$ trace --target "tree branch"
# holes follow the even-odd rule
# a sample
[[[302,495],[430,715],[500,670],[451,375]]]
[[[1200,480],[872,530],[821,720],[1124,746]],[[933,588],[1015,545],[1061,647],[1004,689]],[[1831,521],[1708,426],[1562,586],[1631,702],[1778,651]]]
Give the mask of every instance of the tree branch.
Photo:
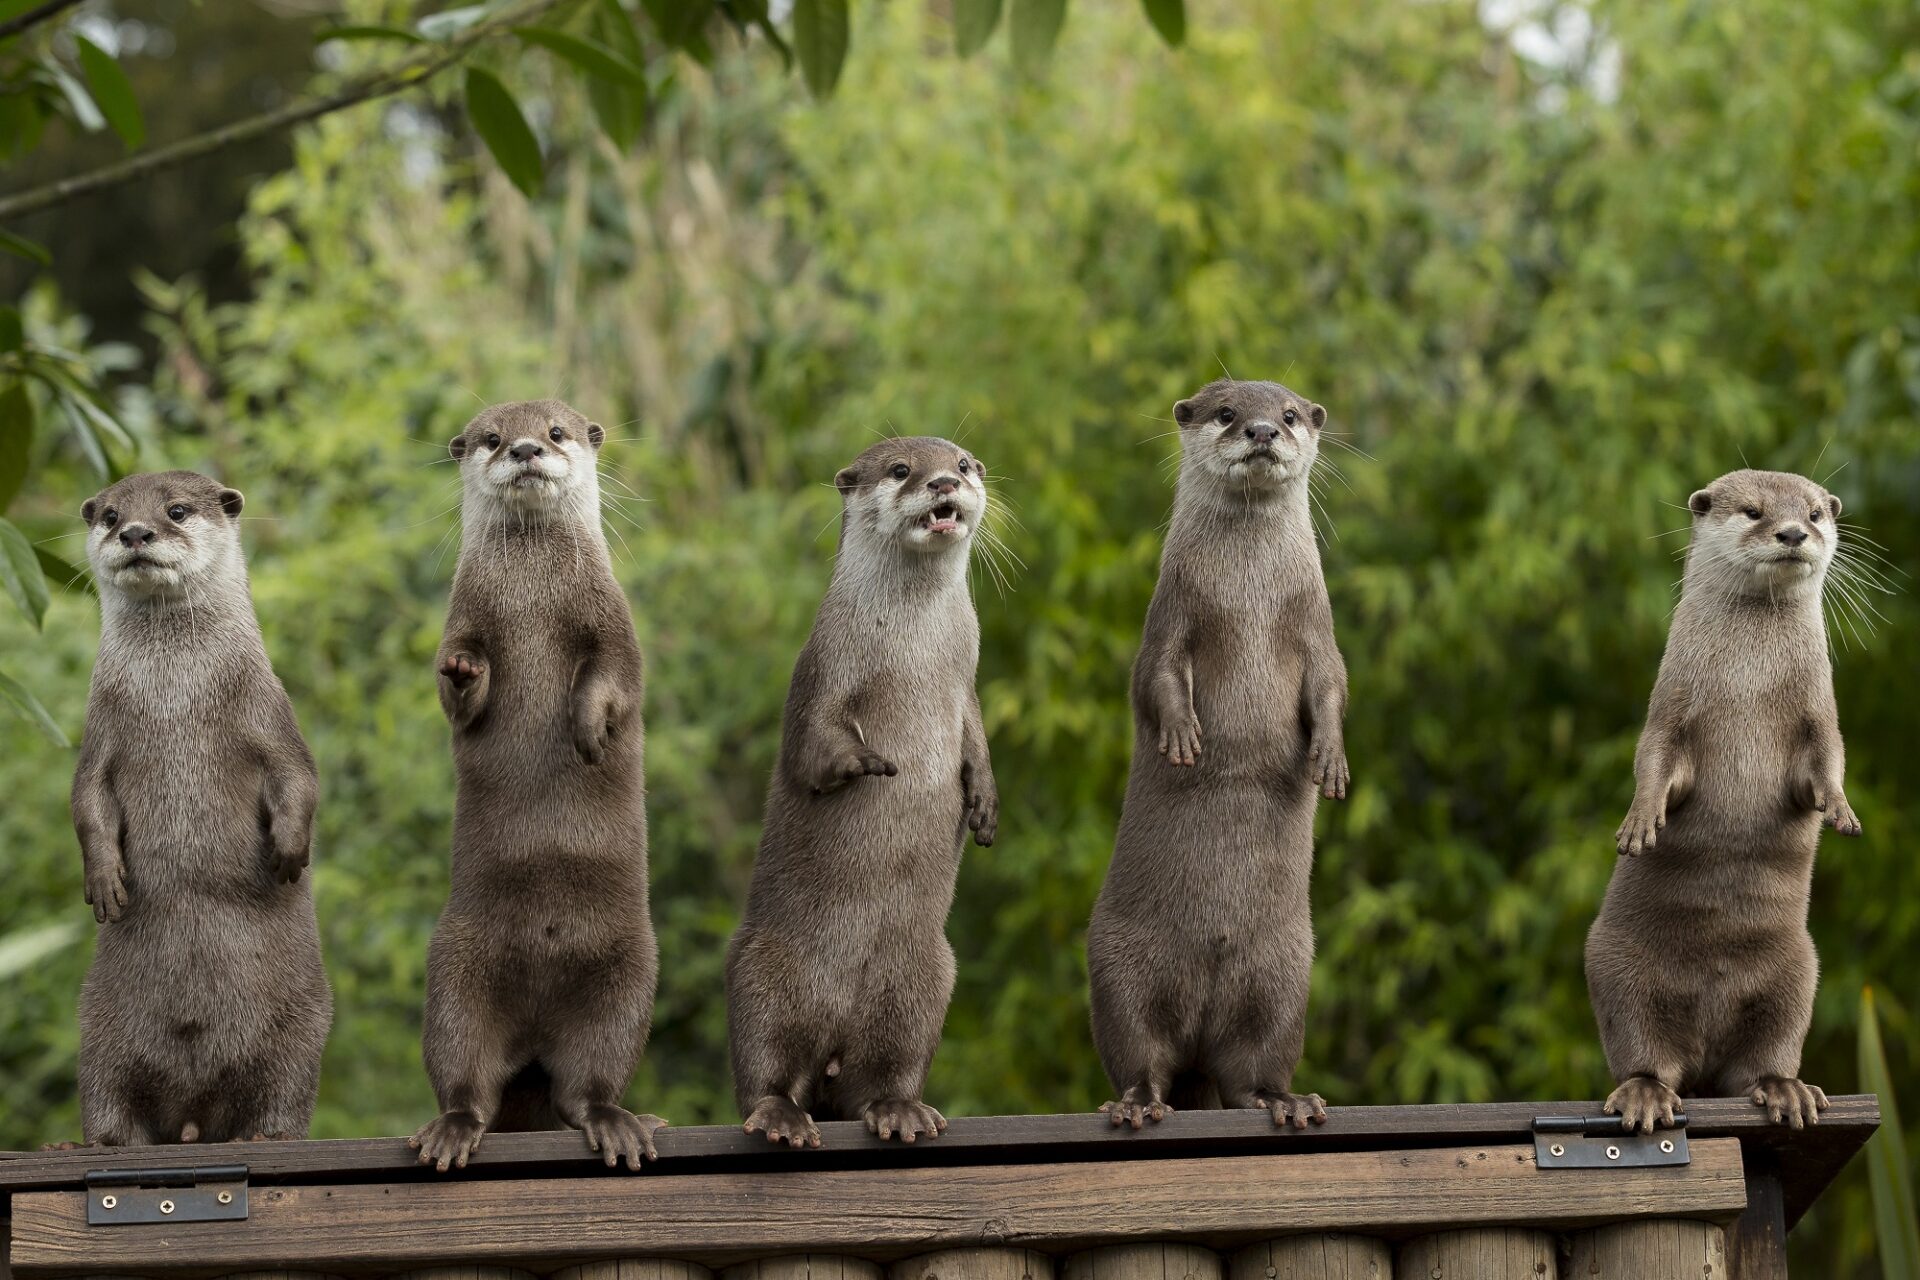
[[[48,0],[38,6],[4,21],[0,21],[0,40],[8,39],[78,4],[82,0]]]
[[[563,0],[520,0],[453,37],[344,85],[329,96],[297,103],[204,133],[86,173],[0,199],[0,222],[55,207],[79,197],[145,177],[245,141],[279,132],[335,111],[410,89],[460,61],[476,46],[513,26],[526,25],[560,4]]]

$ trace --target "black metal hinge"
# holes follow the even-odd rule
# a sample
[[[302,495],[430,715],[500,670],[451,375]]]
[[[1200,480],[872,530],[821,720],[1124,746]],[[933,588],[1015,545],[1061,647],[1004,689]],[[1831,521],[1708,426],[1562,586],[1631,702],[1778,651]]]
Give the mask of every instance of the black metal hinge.
[[[1676,1112],[1673,1127],[1648,1134],[1626,1132],[1619,1116],[1537,1116],[1533,1122],[1537,1168],[1595,1168],[1687,1165],[1691,1162],[1685,1130],[1687,1116]]]
[[[86,1175],[88,1225],[243,1220],[248,1217],[248,1166],[242,1165],[191,1168],[89,1171]]]

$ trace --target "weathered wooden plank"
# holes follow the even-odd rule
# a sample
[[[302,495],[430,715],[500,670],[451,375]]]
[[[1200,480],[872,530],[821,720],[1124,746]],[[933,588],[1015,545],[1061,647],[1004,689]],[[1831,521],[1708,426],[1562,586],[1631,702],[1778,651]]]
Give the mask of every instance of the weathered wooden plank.
[[[1204,1246],[1169,1240],[1155,1240],[1083,1250],[1068,1257],[1061,1270],[1061,1280],[1222,1280],[1222,1263],[1218,1254]]]
[[[554,1274],[549,1280],[712,1280],[712,1273],[706,1266],[678,1259],[649,1257],[645,1258],[621,1258],[598,1261],[568,1268]]]
[[[1314,1232],[1261,1241],[1236,1252],[1229,1261],[1229,1280],[1390,1280],[1393,1275],[1393,1248],[1386,1240],[1337,1232]]]
[[[1054,1280],[1054,1263],[1049,1256],[1030,1249],[971,1247],[936,1251],[895,1262],[888,1269],[888,1280]]]
[[[1728,1264],[1735,1280],[1787,1280],[1786,1237],[1789,1224],[1784,1215],[1782,1182],[1770,1159],[1763,1156],[1746,1160],[1746,1171],[1749,1196],[1747,1206],[1727,1234]]]
[[[1433,1234],[1410,1240],[1396,1252],[1396,1275],[1406,1280],[1556,1280],[1557,1246],[1553,1236],[1541,1231],[1510,1228],[1474,1228]],[[1652,1275],[1638,1280],[1657,1280]]]
[[[731,1125],[664,1129],[656,1135],[661,1158],[652,1171],[674,1173],[926,1167],[968,1164],[1123,1160],[1415,1148],[1529,1141],[1535,1115],[1599,1114],[1600,1104],[1591,1100],[1330,1108],[1328,1124],[1303,1131],[1275,1128],[1264,1111],[1183,1111],[1143,1130],[1116,1129],[1098,1114],[956,1118],[937,1142],[883,1143],[856,1121],[824,1124],[825,1149],[795,1151],[776,1147]],[[0,1154],[0,1192],[79,1187],[89,1169],[175,1167],[183,1162],[248,1164],[255,1185],[280,1181],[451,1181],[421,1166],[401,1137],[316,1142],[258,1143]],[[1798,1131],[1767,1123],[1765,1112],[1746,1099],[1687,1099],[1690,1138],[1738,1137],[1757,1150],[1791,1152],[1782,1185],[1785,1224],[1790,1227],[1879,1125],[1878,1101],[1871,1095],[1836,1096],[1816,1127]],[[607,1171],[578,1133],[489,1134],[463,1178],[547,1176],[631,1177]]]
[[[877,1263],[863,1258],[827,1253],[798,1253],[745,1261],[726,1268],[720,1280],[882,1280],[884,1269]]]
[[[394,1276],[392,1280],[539,1280],[532,1273],[510,1267],[482,1265],[440,1265],[415,1269]]]
[[[1726,1280],[1729,1275],[1724,1228],[1714,1223],[1694,1220],[1654,1219],[1607,1226],[1573,1234],[1563,1275],[1569,1280]]]
[[[13,1199],[12,1263],[21,1278],[109,1269],[202,1274],[273,1265],[292,1257],[315,1269],[367,1272],[438,1263],[514,1265],[545,1271],[598,1257],[662,1255],[714,1263],[801,1250],[893,1259],[939,1248],[1032,1246],[1057,1251],[1154,1239],[1196,1241],[1227,1249],[1283,1231],[1348,1230],[1370,1235],[1488,1223],[1575,1227],[1640,1216],[1735,1217],[1747,1202],[1738,1144],[1729,1139],[1694,1142],[1690,1166],[1608,1170],[1604,1195],[1596,1195],[1591,1171],[1535,1169],[1532,1146],[1215,1159],[823,1172],[809,1175],[748,1174],[266,1187],[252,1193],[248,1220],[88,1228],[82,1192],[24,1192]]]

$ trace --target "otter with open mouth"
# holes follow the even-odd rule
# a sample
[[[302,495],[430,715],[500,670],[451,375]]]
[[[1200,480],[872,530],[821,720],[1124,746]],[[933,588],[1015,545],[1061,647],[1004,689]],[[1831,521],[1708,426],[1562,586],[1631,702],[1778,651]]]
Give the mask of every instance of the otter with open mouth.
[[[936,1137],[947,1121],[920,1098],[954,984],[956,962],[943,932],[967,832],[983,847],[996,838],[998,802],[975,683],[980,632],[967,581],[969,554],[989,505],[985,474],[974,456],[947,440],[921,437],[876,443],[835,477],[843,502],[840,548],[828,590],[794,672],[745,915],[728,951],[726,983],[735,1089],[746,1129],[795,1146],[820,1146],[817,1118],[858,1118],[882,1138]]]
[[[1796,1128],[1816,1123],[1827,1097],[1797,1077],[1817,984],[1818,960],[1806,925],[1811,879],[1821,826],[1855,837],[1862,829],[1844,794],[1844,761],[1822,604],[1823,588],[1840,542],[1840,499],[1797,474],[1742,470],[1721,477],[1688,500],[1694,518],[1682,589],[1635,757],[1634,799],[1615,837],[1620,857],[1586,944],[1586,973],[1605,1053],[1618,1085],[1604,1105],[1632,1130],[1671,1124],[1683,1092],[1747,1096],[1776,1122]]]

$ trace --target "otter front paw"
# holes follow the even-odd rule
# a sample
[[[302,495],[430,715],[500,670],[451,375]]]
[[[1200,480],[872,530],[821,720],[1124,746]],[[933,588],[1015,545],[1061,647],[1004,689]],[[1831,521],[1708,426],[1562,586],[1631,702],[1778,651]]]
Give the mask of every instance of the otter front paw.
[[[456,689],[464,690],[485,675],[487,668],[484,660],[468,653],[458,652],[443,657],[439,665],[439,674],[451,682]]]
[[[1309,742],[1310,778],[1323,797],[1343,799],[1347,792],[1350,776],[1343,743],[1337,735],[1324,739],[1316,737]]]
[[[650,1114],[636,1115],[617,1105],[604,1103],[588,1105],[580,1127],[591,1150],[602,1155],[605,1166],[613,1169],[623,1158],[631,1171],[639,1172],[643,1160],[658,1159],[652,1133],[669,1122]]]
[[[1655,848],[1659,831],[1667,822],[1664,804],[1642,803],[1637,797],[1628,814],[1616,833],[1616,848],[1621,855],[1634,856]]]
[[[1844,795],[1836,791],[1825,809],[1823,824],[1832,828],[1842,836],[1856,837],[1862,834],[1862,825],[1850,807]]]
[[[573,727],[574,745],[578,756],[585,764],[598,765],[603,761],[608,746],[616,734],[610,709],[601,708],[576,714]]]
[[[112,862],[88,867],[85,874],[85,901],[92,906],[96,922],[119,921],[129,900],[125,879],[124,862],[116,857]]]
[[[864,777],[890,777],[898,775],[898,768],[894,763],[873,752],[862,750],[847,753],[828,761],[814,782],[813,789],[816,795],[836,790]]]
[[[1256,1098],[1256,1105],[1269,1111],[1275,1126],[1284,1127],[1290,1123],[1296,1128],[1304,1131],[1310,1124],[1324,1124],[1327,1119],[1326,1105],[1320,1095],[1312,1093],[1300,1094],[1282,1091]]]
[[[1200,723],[1196,714],[1189,709],[1181,716],[1163,724],[1159,734],[1158,749],[1172,766],[1193,766],[1202,752]]]
[[[1757,1081],[1748,1093],[1753,1104],[1766,1108],[1769,1119],[1776,1124],[1784,1124],[1796,1130],[1818,1123],[1818,1112],[1827,1109],[1830,1104],[1823,1091],[1796,1078],[1764,1076]]]
[[[905,1143],[913,1144],[921,1134],[933,1139],[947,1127],[947,1121],[938,1111],[920,1100],[890,1099],[870,1104],[863,1109],[862,1116],[869,1130],[884,1141],[898,1135]]]
[[[984,787],[977,785],[979,774],[969,768],[964,787],[964,794],[967,828],[973,832],[977,846],[990,847],[996,838],[999,806],[996,788],[990,773],[986,775]]]
[[[1107,1115],[1113,1128],[1129,1125],[1136,1130],[1141,1129],[1147,1120],[1158,1122],[1174,1112],[1175,1108],[1144,1088],[1136,1086],[1125,1091],[1120,1099],[1103,1103],[1098,1109],[1100,1113]]]
[[[819,1148],[822,1144],[819,1128],[810,1115],[790,1099],[779,1095],[770,1095],[760,1099],[743,1124],[743,1131],[749,1134],[762,1131],[771,1143],[784,1142],[792,1148],[806,1147]]]
[[[1658,1079],[1646,1076],[1634,1076],[1619,1084],[1602,1106],[1606,1113],[1619,1115],[1626,1131],[1652,1133],[1656,1126],[1673,1127],[1675,1109],[1681,1104],[1676,1092]]]
[[[445,1172],[451,1167],[466,1167],[469,1157],[479,1145],[487,1129],[486,1123],[469,1111],[447,1111],[424,1126],[408,1141],[409,1147],[417,1151],[419,1163],[434,1165],[438,1171]]]

